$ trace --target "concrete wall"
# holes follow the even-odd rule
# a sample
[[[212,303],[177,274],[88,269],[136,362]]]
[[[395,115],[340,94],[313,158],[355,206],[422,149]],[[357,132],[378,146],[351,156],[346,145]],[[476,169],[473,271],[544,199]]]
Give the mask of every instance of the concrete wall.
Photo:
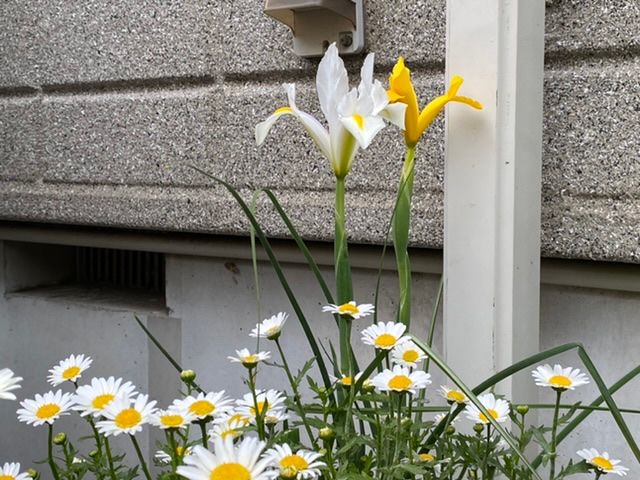
[[[128,2],[8,1],[0,5],[0,174],[0,219],[168,230],[226,233],[246,232],[246,222],[227,194],[187,167],[193,164],[222,176],[247,193],[246,185],[274,187],[308,238],[328,239],[330,235],[332,177],[327,163],[293,123],[277,126],[264,148],[257,149],[253,142],[252,126],[285,100],[279,83],[294,80],[300,85],[300,106],[318,112],[311,86],[317,62],[294,57],[287,29],[261,14],[260,3],[253,0],[164,2],[157,0]],[[623,0],[547,1],[543,216],[543,254],[549,256],[638,262],[640,248],[637,241],[640,135],[630,135],[638,126],[637,91],[640,11],[636,2]],[[377,52],[378,76],[384,81],[398,54],[406,56],[423,101],[444,89],[445,0],[366,1],[368,49]],[[402,153],[400,137],[391,127],[357,161],[349,181],[353,239],[364,242],[379,242],[390,211]],[[440,248],[442,241],[442,121],[435,123],[418,153],[414,244]],[[286,234],[273,212],[267,211],[265,222],[272,236]],[[351,71],[356,71],[361,58],[348,60]],[[474,79],[469,79],[464,91],[472,93]]]
[[[25,378],[24,388],[17,393],[23,398],[49,389],[45,379],[48,367],[72,352],[89,354],[96,360],[86,379],[94,375],[117,375],[130,379],[165,406],[175,395],[179,387],[172,367],[147,340],[133,320],[134,311],[141,316],[186,368],[196,369],[203,388],[215,390],[224,389],[235,397],[241,395],[246,388],[242,385],[243,367],[229,363],[226,356],[234,354],[234,349],[254,345],[248,334],[257,320],[282,310],[291,311],[285,296],[268,264],[260,263],[261,307],[258,315],[251,262],[231,257],[201,257],[173,254],[166,258],[166,308],[147,309],[131,304],[126,295],[113,295],[110,302],[93,300],[72,289],[43,288],[11,293],[6,291],[0,301],[0,344],[0,365],[9,366]],[[541,336],[543,349],[571,341],[583,342],[608,385],[640,363],[640,353],[637,348],[638,310],[640,306],[640,293],[553,285],[562,275],[556,266],[554,272],[544,266],[543,276],[549,284],[543,286]],[[15,418],[16,402],[0,402],[0,416],[3,420],[3,433],[0,437],[2,458],[20,461],[26,464],[45,455],[45,430],[19,424]],[[613,452],[636,470],[637,466],[612,420],[605,413],[597,413],[566,441],[562,450],[564,455],[573,455],[577,449],[592,446]],[[295,263],[285,263],[285,272],[319,340],[337,339],[333,320],[321,312],[323,301],[320,290],[306,267]],[[417,273],[414,280],[414,331],[423,337],[431,313],[438,280],[437,273]],[[310,356],[303,334],[294,317],[289,320],[282,342],[294,368],[302,365]],[[380,320],[393,317],[397,292],[395,275],[386,270],[383,275],[380,302]],[[358,301],[372,301],[375,284],[373,264],[353,271]],[[635,409],[640,389],[637,379],[615,396],[620,405]],[[566,395],[567,402],[588,402],[597,396],[594,385]],[[370,323],[365,319],[354,323],[354,337],[360,359],[364,362],[372,352],[357,341],[357,333]],[[260,382],[261,386],[286,387],[286,380],[282,371],[274,370]],[[5,286],[11,283],[11,260],[5,253],[15,252],[15,245],[5,243],[4,273],[1,277]],[[65,419],[58,425],[72,434],[88,432],[84,422]],[[434,391],[444,382],[443,375],[434,370],[434,382],[428,397],[436,404],[443,403]],[[565,364],[580,366],[576,354],[568,354],[557,360]],[[640,431],[640,417],[627,415],[632,431]],[[362,249],[352,249],[353,260],[363,265]],[[441,327],[438,323],[435,346],[441,348]],[[542,391],[539,401],[552,402],[551,396]],[[331,280],[331,271],[323,266],[327,281]],[[516,398],[518,402],[539,400]]]

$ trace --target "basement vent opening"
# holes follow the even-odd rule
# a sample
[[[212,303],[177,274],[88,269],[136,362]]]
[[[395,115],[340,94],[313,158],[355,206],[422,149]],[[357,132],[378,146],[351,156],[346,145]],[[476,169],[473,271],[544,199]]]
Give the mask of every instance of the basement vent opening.
[[[36,296],[58,302],[89,304],[117,310],[166,312],[165,287],[165,259],[162,253],[79,246],[55,245],[24,242],[4,242],[7,282],[6,289],[8,294],[18,297],[27,296]]]
[[[99,286],[110,286],[123,289],[139,289],[159,293],[164,293],[165,278],[164,273],[164,257],[161,253],[109,249],[89,247],[75,247],[75,281],[80,284]]]

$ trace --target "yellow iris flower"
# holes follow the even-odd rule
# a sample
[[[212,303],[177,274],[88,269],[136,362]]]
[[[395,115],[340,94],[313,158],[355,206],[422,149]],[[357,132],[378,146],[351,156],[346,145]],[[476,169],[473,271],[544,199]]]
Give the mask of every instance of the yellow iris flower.
[[[417,143],[426,129],[449,102],[457,102],[466,104],[477,109],[483,109],[482,104],[472,98],[456,95],[463,82],[462,78],[456,75],[452,79],[447,93],[436,98],[430,102],[420,112],[418,101],[410,76],[410,70],[404,65],[404,60],[401,56],[394,67],[389,79],[388,99],[392,103],[399,102],[407,105],[405,116],[405,140],[408,147],[413,148]]]

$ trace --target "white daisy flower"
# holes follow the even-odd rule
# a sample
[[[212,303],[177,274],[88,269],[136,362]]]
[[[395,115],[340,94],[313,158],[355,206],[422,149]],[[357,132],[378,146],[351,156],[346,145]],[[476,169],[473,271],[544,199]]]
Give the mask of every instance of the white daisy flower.
[[[215,424],[213,428],[208,431],[210,441],[218,437],[224,438],[230,436],[235,439],[243,434],[243,428],[249,424],[249,419],[238,415],[232,415]]]
[[[282,329],[288,318],[288,314],[284,312],[279,312],[279,313],[269,318],[264,320],[253,329],[249,335],[252,337],[266,338],[270,340],[276,340],[280,335]]]
[[[99,432],[107,436],[117,436],[122,433],[133,435],[138,432],[142,431],[143,425],[149,422],[151,416],[155,411],[156,401],[148,401],[148,395],[139,394],[134,401],[129,397],[119,397],[113,400],[104,410],[103,415],[107,420],[97,422],[96,426]]]
[[[0,369],[0,399],[9,400],[16,400],[16,396],[10,391],[21,388],[19,384],[23,379],[23,378],[15,376],[13,371],[8,368]],[[10,464],[13,465],[20,465],[18,464]]]
[[[73,407],[73,393],[63,393],[61,389],[55,392],[51,391],[42,395],[36,394],[34,399],[27,399],[19,403],[23,408],[17,410],[18,420],[34,426],[39,426],[46,423],[51,424],[61,416],[69,414],[69,410]]]
[[[619,476],[626,476],[629,469],[626,467],[620,465],[620,460],[610,458],[608,453],[604,451],[601,455],[596,449],[590,448],[592,449],[584,449],[577,452],[577,454],[598,471],[603,474],[607,474],[612,473]]]
[[[468,399],[466,395],[461,390],[455,389],[451,389],[448,387],[442,385],[438,391],[439,394],[450,404],[456,403],[457,404],[463,404],[468,403]]]
[[[162,465],[167,465],[171,464],[172,459],[169,453],[163,450],[157,450],[154,455],[156,462]],[[193,448],[189,447],[185,448],[181,446],[176,446],[176,454],[180,457],[191,454]]]
[[[268,410],[264,418],[265,424],[270,425],[274,425],[289,419],[289,415],[283,410],[277,409],[272,410]]]
[[[10,463],[6,462],[0,469],[0,479],[5,480],[29,480],[31,477],[26,473],[20,473],[20,463]]]
[[[496,421],[500,423],[504,422],[508,419],[510,411],[510,407],[508,402],[502,399],[496,399],[492,392],[478,396],[478,399]],[[469,403],[466,407],[464,411],[467,418],[477,423],[488,424],[489,422],[488,418],[473,404]]]
[[[238,363],[242,363],[246,368],[252,368],[256,366],[259,362],[267,360],[271,358],[270,352],[264,351],[258,352],[254,354],[250,352],[247,348],[245,348],[241,350],[236,350],[237,357],[229,356],[228,355],[228,359],[232,362]]]
[[[75,410],[80,411],[81,416],[92,415],[96,417],[101,416],[105,408],[117,397],[130,397],[134,396],[136,387],[130,382],[122,383],[124,379],[120,378],[116,379],[112,376],[106,379],[104,378],[92,378],[90,384],[80,386],[76,391],[76,395],[74,396]]]
[[[82,373],[90,367],[93,361],[91,358],[83,354],[77,355],[71,355],[71,356],[62,361],[51,369],[49,370],[50,374],[47,378],[47,381],[54,386],[58,386],[66,381],[75,382],[80,378]]]
[[[344,387],[348,387],[352,386],[354,382],[352,377],[348,375],[343,374],[342,373],[340,378],[334,376],[330,374],[330,378],[333,383],[335,383],[339,384]]]
[[[162,429],[171,429],[184,428],[196,419],[195,415],[187,410],[179,410],[178,408],[170,408],[166,410],[158,410],[149,416],[149,423]]]
[[[194,447],[192,453],[184,458],[184,465],[179,466],[177,470],[178,474],[190,480],[269,480],[270,476],[265,472],[271,460],[267,458],[259,458],[266,444],[250,436],[234,446],[232,437],[228,435],[225,439],[219,438],[214,439],[214,449],[213,453],[199,445]]]
[[[271,389],[265,392],[260,390],[256,392],[257,406],[258,410],[265,420],[270,417],[274,419],[281,418],[285,408],[284,404],[285,398],[282,394],[276,390]],[[252,393],[247,393],[240,399],[236,401],[237,409],[237,413],[254,421],[256,416],[256,407]]]
[[[435,425],[439,425],[446,418],[447,414],[445,413],[439,413],[434,416],[434,423]],[[449,420],[449,425],[454,425],[458,421],[459,417],[455,417],[455,418]]]
[[[391,354],[392,360],[395,363],[403,366],[415,368],[418,366],[418,362],[425,360],[427,356],[413,341],[409,340],[402,343],[394,347]]]
[[[265,458],[270,458],[278,470],[269,472],[269,474],[272,478],[276,478],[280,475],[285,478],[295,478],[299,480],[317,479],[321,474],[320,469],[326,467],[325,463],[317,460],[323,456],[318,453],[306,450],[299,450],[294,454],[291,448],[287,443],[280,445],[276,445],[265,453]]]
[[[196,397],[190,396],[183,399],[178,399],[174,400],[170,408],[187,412],[194,415],[197,420],[203,420],[209,417],[219,418],[227,415],[233,408],[232,404],[233,400],[225,396],[225,390],[219,392],[199,393]]]
[[[419,370],[411,372],[408,368],[399,365],[395,365],[392,370],[386,369],[375,376],[372,380],[373,385],[380,391],[385,391],[408,392],[414,395],[417,390],[426,388],[427,385],[431,384],[430,374]]]
[[[382,322],[372,325],[361,332],[362,334],[362,343],[373,346],[376,348],[386,350],[390,350],[398,345],[410,340],[410,337],[403,335],[406,330],[406,325],[390,321],[386,323]]]
[[[552,368],[550,365],[547,364],[539,366],[532,372],[536,385],[546,387],[550,387],[554,389],[562,391],[567,390],[574,390],[575,388],[589,383],[588,377],[578,369],[574,369],[570,367],[564,368],[557,364]]]
[[[374,313],[375,309],[372,304],[363,304],[357,305],[355,301],[351,301],[341,305],[330,304],[323,307],[322,311],[327,313],[336,314],[349,317],[353,319],[358,319]]]

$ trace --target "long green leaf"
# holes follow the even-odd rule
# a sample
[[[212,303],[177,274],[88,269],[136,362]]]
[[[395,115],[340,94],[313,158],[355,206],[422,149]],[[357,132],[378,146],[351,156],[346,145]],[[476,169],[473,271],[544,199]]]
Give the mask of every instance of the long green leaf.
[[[281,267],[266,236],[252,212],[235,188],[228,183],[192,165],[192,168],[224,186],[234,198],[255,230],[257,236],[260,241],[283,288],[302,327],[308,342],[313,353],[317,359],[318,365],[325,387],[328,391],[331,387],[331,382],[322,356],[316,340],[300,306],[292,291]],[[336,400],[331,397],[332,402]]]
[[[425,352],[440,369],[469,399],[485,416],[498,433],[502,436],[505,441],[521,459],[525,465],[538,480],[541,480],[541,478],[520,450],[517,442],[493,417],[479,400],[476,395],[450,368],[437,354],[433,349],[416,337],[412,335],[412,339],[416,344],[420,348]]]
[[[304,256],[307,263],[314,275],[326,299],[328,304],[335,304],[333,296],[316,262],[306,244],[281,205],[274,193],[269,188],[264,188],[255,192],[264,192],[267,196],[287,227],[291,235],[299,249]],[[351,360],[355,371],[359,370],[358,362],[351,347]],[[339,316],[336,314],[333,316],[337,326],[339,326]]]
[[[135,320],[148,337],[167,359],[180,374],[183,370],[181,366],[169,353],[142,322],[137,315],[134,315]],[[191,385],[199,392],[204,393],[204,390],[195,382],[191,382]]]

